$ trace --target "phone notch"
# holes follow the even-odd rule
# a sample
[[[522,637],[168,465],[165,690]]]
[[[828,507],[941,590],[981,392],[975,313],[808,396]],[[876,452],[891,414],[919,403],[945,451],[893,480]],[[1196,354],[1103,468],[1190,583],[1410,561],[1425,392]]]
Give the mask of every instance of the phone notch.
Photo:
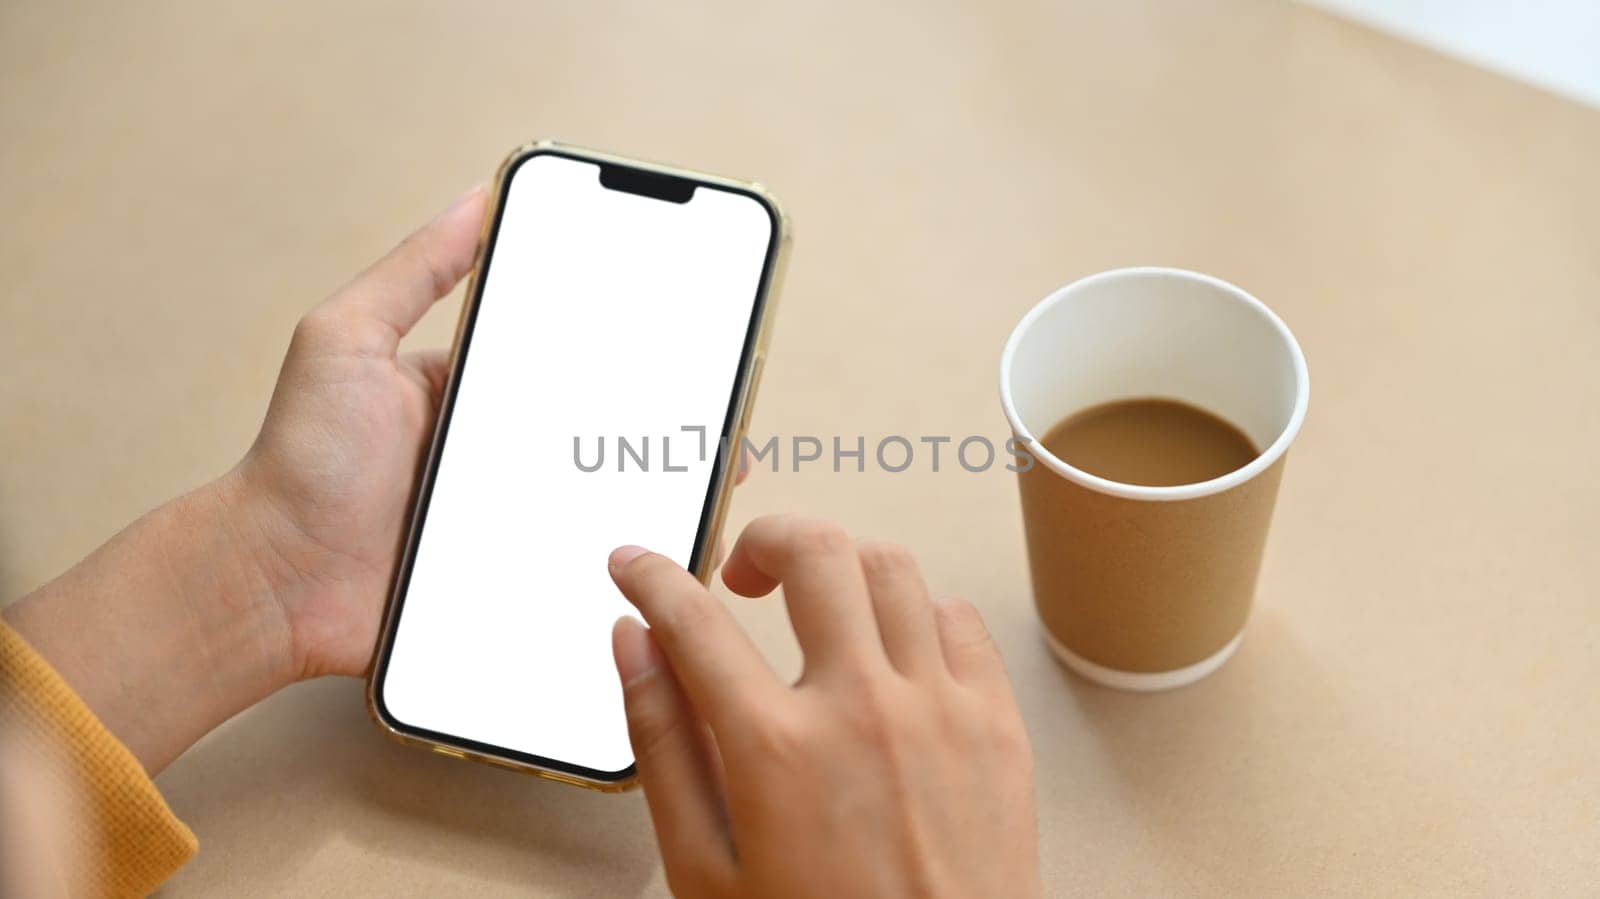
[[[613,163],[600,163],[599,168],[599,183],[607,189],[638,195],[676,204],[685,204],[693,198],[697,186],[694,181],[666,174],[639,169]]]

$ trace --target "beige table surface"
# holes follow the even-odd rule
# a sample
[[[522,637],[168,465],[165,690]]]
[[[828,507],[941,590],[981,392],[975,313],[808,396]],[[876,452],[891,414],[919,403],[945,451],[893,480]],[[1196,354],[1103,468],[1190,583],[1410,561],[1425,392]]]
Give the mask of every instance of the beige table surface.
[[[972,4],[332,3],[4,4],[0,24],[0,598],[13,599],[59,572],[144,509],[229,467],[250,441],[298,314],[529,138],[545,135],[766,181],[784,198],[798,226],[795,252],[753,434],[1005,436],[995,388],[997,352],[1015,319],[1053,287],[1088,272],[1136,262],[1192,266],[1238,282],[1276,307],[1302,340],[1314,378],[1310,417],[1288,464],[1252,626],[1239,654],[1209,681],[1161,696],[1120,695],[1069,678],[1047,654],[1031,614],[1014,481],[1008,472],[760,473],[737,495],[731,527],[769,510],[805,510],[912,546],[936,588],[975,600],[1004,648],[1037,750],[1042,857],[1050,894],[1597,894],[1600,872],[1600,114],[1314,12],[1269,2]],[[591,794],[389,744],[367,721],[358,682],[329,680],[291,688],[226,725],[169,768],[159,785],[202,839],[201,853],[164,891],[177,896],[662,895],[665,889],[640,797]],[[777,664],[793,671],[797,657],[778,603],[737,607]],[[414,344],[447,342],[458,305],[451,299],[426,320]]]

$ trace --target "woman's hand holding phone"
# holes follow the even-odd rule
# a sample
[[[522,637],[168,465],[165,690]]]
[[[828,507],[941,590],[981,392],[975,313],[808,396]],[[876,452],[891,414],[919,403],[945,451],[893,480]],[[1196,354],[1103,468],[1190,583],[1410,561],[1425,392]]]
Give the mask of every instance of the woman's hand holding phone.
[[[400,353],[399,342],[430,308],[470,271],[488,194],[482,187],[473,189],[301,319],[296,328],[259,436],[235,473],[259,513],[252,521],[261,543],[261,569],[269,574],[286,623],[288,665],[294,677],[363,674],[369,666],[403,535],[416,472],[425,453],[448,370],[449,350],[439,349]]]
[[[398,353],[399,339],[470,270],[488,194],[481,188],[472,190],[304,317],[296,329],[259,436],[242,462],[227,474],[148,513],[69,571],[5,609],[6,620],[46,658],[150,772],[156,772],[220,722],[295,680],[323,674],[361,675],[368,667],[395,563],[412,485],[432,427],[447,362],[447,350]]]
[[[974,607],[960,600],[931,601],[913,557],[895,544],[855,541],[834,525],[781,515],[756,520],[740,536],[723,569],[723,580],[735,593],[756,598],[783,584],[789,617],[806,659],[804,674],[792,687],[779,679],[720,601],[671,560],[636,547],[621,547],[609,559],[613,578],[651,627],[625,617],[612,636],[639,770],[673,892],[685,896],[1038,896],[1039,891],[1031,753],[1000,656]]]

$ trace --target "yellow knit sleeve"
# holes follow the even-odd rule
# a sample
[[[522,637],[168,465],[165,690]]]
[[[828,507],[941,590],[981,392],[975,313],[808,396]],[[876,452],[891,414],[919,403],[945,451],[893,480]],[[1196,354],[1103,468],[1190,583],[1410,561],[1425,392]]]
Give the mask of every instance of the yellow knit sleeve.
[[[10,627],[0,620],[0,727],[4,728],[7,774],[23,771],[26,785],[54,798],[43,811],[60,820],[53,841],[67,844],[28,849],[53,852],[60,882],[75,896],[81,890],[100,897],[146,896],[194,855],[198,847],[194,834],[174,816],[139,762],[103,725],[58,673]]]

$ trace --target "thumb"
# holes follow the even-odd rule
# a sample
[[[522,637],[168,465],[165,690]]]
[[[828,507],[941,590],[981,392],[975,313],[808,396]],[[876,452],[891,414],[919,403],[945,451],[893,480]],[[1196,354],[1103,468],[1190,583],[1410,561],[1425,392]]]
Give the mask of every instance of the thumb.
[[[698,718],[649,631],[633,617],[623,616],[613,628],[613,651],[623,689],[629,735],[669,881],[677,894],[700,894],[713,882],[726,882],[733,874],[733,856],[723,801],[721,784],[707,726]]]
[[[386,355],[392,355],[399,341],[436,302],[451,290],[472,267],[487,201],[486,191],[480,185],[459,197],[453,204],[407,238],[325,302],[321,310],[326,317],[343,326],[381,325],[384,346],[376,348]]]

